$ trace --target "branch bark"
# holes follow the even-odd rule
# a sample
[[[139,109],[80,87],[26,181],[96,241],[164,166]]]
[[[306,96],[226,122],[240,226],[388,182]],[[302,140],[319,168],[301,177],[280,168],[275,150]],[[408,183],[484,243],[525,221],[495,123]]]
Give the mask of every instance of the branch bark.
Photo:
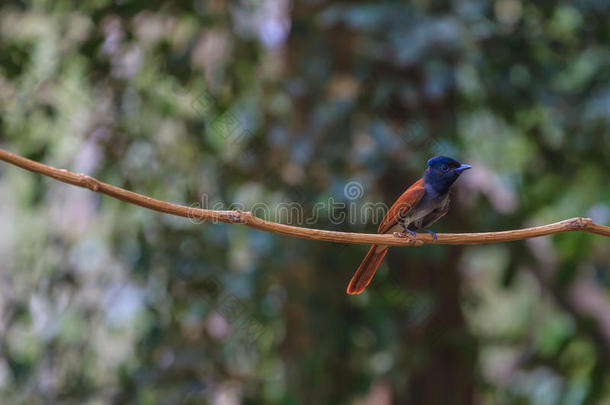
[[[188,218],[195,221],[220,222],[244,225],[264,231],[295,237],[330,242],[360,244],[379,244],[395,246],[420,246],[426,244],[468,245],[507,242],[571,231],[582,231],[610,237],[610,227],[597,224],[588,218],[577,217],[546,225],[509,231],[478,233],[453,233],[437,234],[437,242],[428,234],[418,234],[416,241],[409,237],[401,238],[392,235],[352,233],[312,229],[276,223],[256,217],[249,212],[230,210],[213,210],[182,206],[152,198],[105,183],[84,174],[79,174],[49,166],[0,149],[0,160],[33,172],[41,174],[69,184],[84,188],[133,204],[155,211]]]

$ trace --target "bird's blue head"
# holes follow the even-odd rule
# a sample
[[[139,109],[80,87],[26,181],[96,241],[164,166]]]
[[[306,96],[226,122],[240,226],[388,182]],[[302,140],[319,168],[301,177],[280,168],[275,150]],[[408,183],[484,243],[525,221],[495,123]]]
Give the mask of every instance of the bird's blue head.
[[[438,156],[427,160],[428,167],[425,172],[424,177],[424,183],[435,191],[440,194],[444,194],[448,192],[450,187],[457,179],[462,172],[471,168],[471,165],[464,165],[449,157],[442,156]]]

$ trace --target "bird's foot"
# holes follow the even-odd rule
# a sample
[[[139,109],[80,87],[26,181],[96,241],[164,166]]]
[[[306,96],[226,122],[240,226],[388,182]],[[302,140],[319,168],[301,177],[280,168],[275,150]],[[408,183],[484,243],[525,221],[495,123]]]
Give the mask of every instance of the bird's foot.
[[[420,229],[432,235],[434,240],[434,241],[438,241],[436,233],[428,229],[424,228]]]
[[[400,238],[406,238],[407,236],[407,234],[411,236],[413,239],[414,240],[418,239],[417,238],[416,232],[409,229],[405,229],[403,232],[395,232],[394,231],[393,236]]]

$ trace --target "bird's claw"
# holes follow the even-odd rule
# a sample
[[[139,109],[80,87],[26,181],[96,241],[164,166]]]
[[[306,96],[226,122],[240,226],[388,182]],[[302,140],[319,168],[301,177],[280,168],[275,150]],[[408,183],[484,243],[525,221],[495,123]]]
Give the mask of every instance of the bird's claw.
[[[405,228],[402,234],[404,238],[408,234],[414,239],[412,240],[417,240],[417,236],[416,232],[409,229]]]
[[[393,235],[394,237],[401,238],[407,238],[409,234],[415,241],[417,238],[415,231],[408,230],[404,232],[394,232]]]
[[[422,229],[424,231],[432,235],[432,236],[434,240],[434,241],[438,241],[436,233],[428,229],[424,229],[426,228]]]

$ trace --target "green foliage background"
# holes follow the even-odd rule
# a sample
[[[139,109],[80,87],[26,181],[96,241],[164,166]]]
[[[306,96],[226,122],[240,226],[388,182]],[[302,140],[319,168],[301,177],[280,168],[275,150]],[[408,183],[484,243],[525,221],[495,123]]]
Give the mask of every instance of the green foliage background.
[[[359,2],[243,0],[239,1],[4,1],[0,6],[0,146],[18,154],[164,200],[215,207],[266,203],[270,220],[301,222],[276,210],[287,202],[301,203],[306,218],[322,203],[325,208],[308,227],[358,232],[375,231],[375,221],[334,221],[338,203],[390,202],[421,175],[428,157],[443,153],[475,167],[458,181],[451,213],[433,228],[437,231],[472,232],[511,229],[586,215],[605,225],[610,224],[610,3],[600,0],[526,2],[517,0],[474,0],[395,2]],[[0,395],[2,404],[200,404],[585,404],[610,403],[610,252],[608,239],[579,232],[502,245],[392,249],[370,287],[360,296],[345,296],[345,286],[367,248],[293,239],[227,224],[205,224],[157,214],[2,164],[0,168]],[[353,201],[343,191],[351,180],[363,185],[364,195]]]

